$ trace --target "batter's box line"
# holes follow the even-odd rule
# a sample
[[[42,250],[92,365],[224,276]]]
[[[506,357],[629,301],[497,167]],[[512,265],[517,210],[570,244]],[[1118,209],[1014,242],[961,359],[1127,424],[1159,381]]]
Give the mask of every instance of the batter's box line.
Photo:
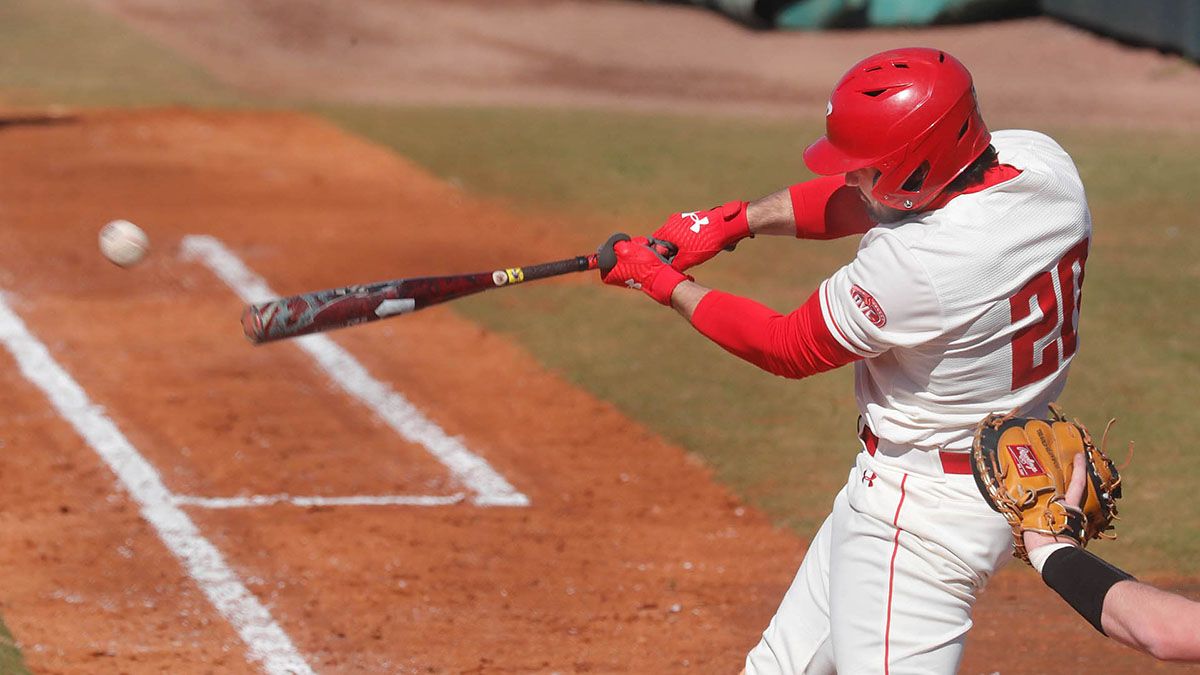
[[[292,339],[291,344],[306,352],[320,369],[349,396],[359,401],[402,438],[423,447],[473,493],[472,501],[476,506],[527,507],[530,503],[529,497],[517,490],[484,459],[470,451],[460,439],[448,434],[399,392],[373,376],[351,354],[324,335],[312,334]],[[183,256],[203,263],[247,304],[255,304],[279,297],[263,278],[253,271],[218,239],[207,235],[188,235],[183,238],[181,245]]]
[[[172,501],[175,505],[211,509],[230,509],[264,507],[279,504],[286,504],[299,507],[345,506],[406,506],[431,507],[453,505],[461,503],[467,498],[463,492],[450,495],[374,495],[338,496],[298,496],[286,494],[240,496],[230,497],[207,497],[188,495],[172,495]]]
[[[185,511],[172,502],[172,495],[155,469],[70,374],[55,360],[46,346],[34,335],[7,303],[4,292],[0,289],[0,341],[13,356],[22,375],[45,395],[50,406],[72,427],[109,468],[139,507],[139,512],[217,610],[231,625],[247,646],[249,659],[260,663],[268,675],[315,675],[313,670],[265,606],[243,584],[217,547],[203,535]]]

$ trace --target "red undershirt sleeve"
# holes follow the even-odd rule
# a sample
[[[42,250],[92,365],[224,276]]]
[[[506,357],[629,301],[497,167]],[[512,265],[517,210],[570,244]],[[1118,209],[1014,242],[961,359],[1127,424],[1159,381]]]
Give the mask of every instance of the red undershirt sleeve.
[[[775,375],[798,379],[836,368],[863,358],[842,346],[831,333],[822,315],[818,294],[814,292],[802,306],[787,315],[783,315],[755,301],[719,291],[709,291],[693,312],[691,322],[697,330],[727,351]]]
[[[796,237],[807,239],[832,239],[865,232],[876,225],[868,215],[857,189],[847,186],[843,174],[818,178],[790,186],[789,191],[796,224]]]

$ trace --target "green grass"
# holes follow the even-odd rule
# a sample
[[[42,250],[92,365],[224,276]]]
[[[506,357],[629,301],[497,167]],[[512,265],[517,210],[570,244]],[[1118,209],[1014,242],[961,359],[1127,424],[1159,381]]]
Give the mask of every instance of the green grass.
[[[131,30],[117,19],[96,12],[80,0],[4,0],[0,6],[0,104],[12,106],[58,104],[77,106],[139,106],[177,104],[230,105],[247,99],[222,86],[202,69]]]
[[[778,188],[779,168],[789,166],[792,173],[802,169],[803,135],[794,126],[768,122],[740,121],[592,111],[316,106],[313,110],[360,134],[396,148],[399,152],[475,193],[511,200],[520,207],[580,212],[622,221],[656,218],[677,208],[681,202],[704,204],[727,195],[732,175],[743,188],[762,194]]]
[[[1164,134],[1086,133],[1074,131],[1060,135],[1078,162],[1087,187],[1095,224],[1095,250],[1088,262],[1080,350],[1064,402],[1096,426],[1110,414],[1120,418],[1113,434],[1120,440],[1113,456],[1124,457],[1123,441],[1136,440],[1135,459],[1126,472],[1126,496],[1122,504],[1121,542],[1111,547],[1121,552],[1113,557],[1133,568],[1173,568],[1192,574],[1200,569],[1200,501],[1194,487],[1200,475],[1200,461],[1192,447],[1200,426],[1200,397],[1195,384],[1200,381],[1200,313],[1195,291],[1200,287],[1200,215],[1194,195],[1200,172],[1193,158],[1200,149],[1200,137]]]
[[[1075,129],[1046,130],[1063,142],[1080,166],[1091,200],[1097,233],[1087,268],[1081,347],[1064,405],[1097,429],[1108,415],[1119,415],[1116,440],[1137,439],[1138,456],[1127,470],[1120,543],[1100,545],[1099,551],[1136,571],[1200,572],[1200,501],[1195,494],[1200,465],[1189,446],[1200,428],[1194,384],[1200,374],[1200,313],[1194,295],[1200,276],[1200,229],[1193,195],[1200,184],[1200,135]],[[823,517],[852,460],[855,408],[848,370],[793,383],[772,377],[723,353],[672,314],[640,296],[594,285],[532,285],[517,293],[470,298],[453,306],[468,317],[516,339],[542,362],[710,463],[720,479],[779,522],[809,536]],[[390,147],[473,193],[503,200],[519,211],[560,214],[564,240],[598,242],[611,230],[648,231],[672,210],[708,207],[734,197],[754,198],[807,176],[799,155],[820,124],[556,110],[404,108],[315,105],[308,109]],[[247,105],[251,99],[220,86],[204,72],[109,19],[68,0],[10,0],[0,7],[0,102],[61,102],[82,105]],[[818,281],[852,256],[855,242],[815,243],[759,238],[701,268],[699,280],[787,310],[802,302]]]
[[[7,675],[29,675],[21,653],[15,642],[11,633],[0,617],[0,673]]]

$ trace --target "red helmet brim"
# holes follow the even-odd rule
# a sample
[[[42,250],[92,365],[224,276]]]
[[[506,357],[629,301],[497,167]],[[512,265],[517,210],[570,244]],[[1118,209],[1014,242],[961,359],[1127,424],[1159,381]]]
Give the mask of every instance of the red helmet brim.
[[[847,154],[832,144],[826,136],[823,136],[807,147],[803,154],[803,158],[806,165],[810,170],[819,175],[836,175],[872,166],[878,158],[867,158],[855,157]]]

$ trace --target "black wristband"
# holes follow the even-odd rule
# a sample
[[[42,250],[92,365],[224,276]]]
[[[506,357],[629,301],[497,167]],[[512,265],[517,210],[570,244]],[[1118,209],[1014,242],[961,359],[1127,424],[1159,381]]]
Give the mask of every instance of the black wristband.
[[[1113,585],[1121,581],[1135,579],[1131,575],[1082,549],[1071,547],[1058,550],[1049,556],[1042,569],[1043,580],[1101,633],[1107,635],[1103,629],[1101,620],[1105,596]]]

